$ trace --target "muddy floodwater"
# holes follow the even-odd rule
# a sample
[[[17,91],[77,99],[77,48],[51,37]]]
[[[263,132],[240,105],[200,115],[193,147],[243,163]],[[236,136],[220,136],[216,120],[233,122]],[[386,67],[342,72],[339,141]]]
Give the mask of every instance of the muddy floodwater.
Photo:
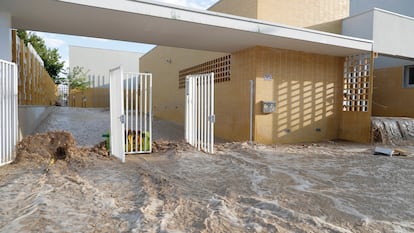
[[[196,151],[182,141],[182,127],[160,120],[154,120],[154,135],[157,145],[157,152],[149,155],[128,155],[124,164],[115,159],[106,157],[99,148],[80,148],[79,145],[92,145],[101,141],[101,134],[109,129],[109,112],[104,110],[57,108],[38,130],[39,133],[57,129],[71,132],[78,146],[57,142],[61,134],[42,134],[25,141],[25,154],[18,162],[0,168],[0,232],[414,232],[414,156],[394,157],[373,155],[374,146],[342,142],[333,142],[269,146],[244,143],[221,143],[216,145],[216,154],[211,155]],[[69,147],[68,158],[51,162],[47,154],[58,146]],[[413,147],[405,146],[405,150],[412,152]],[[31,142],[40,148],[31,148]],[[72,115],[82,121],[74,121]],[[49,142],[56,146],[45,145]],[[70,141],[70,136],[63,134]]]

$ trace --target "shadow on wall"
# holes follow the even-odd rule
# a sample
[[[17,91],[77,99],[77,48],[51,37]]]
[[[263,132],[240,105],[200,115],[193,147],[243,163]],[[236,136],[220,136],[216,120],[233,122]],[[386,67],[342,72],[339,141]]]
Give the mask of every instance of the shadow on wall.
[[[276,131],[273,136],[277,138],[282,142],[291,138],[301,141],[328,140],[337,136],[333,130],[338,130],[333,121],[335,113],[335,104],[338,101],[334,101],[335,95],[335,83],[304,81],[305,82],[291,81],[278,85],[277,94],[278,92],[279,113],[276,117]]]
[[[343,58],[303,53],[299,52],[268,49],[259,53],[262,63],[259,63],[259,74],[256,80],[256,141],[264,143],[284,143],[307,142],[319,141],[337,139],[339,135],[340,112],[342,105],[341,97],[343,70]],[[262,105],[261,101],[276,101],[275,113],[267,114],[262,113]],[[267,80],[263,77],[267,76]]]

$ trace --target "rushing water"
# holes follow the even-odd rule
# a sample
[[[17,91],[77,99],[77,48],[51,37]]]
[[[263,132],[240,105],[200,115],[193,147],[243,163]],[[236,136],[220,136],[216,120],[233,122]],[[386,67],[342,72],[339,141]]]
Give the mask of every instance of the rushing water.
[[[372,117],[371,123],[372,127],[373,138],[375,143],[379,143],[395,145],[407,145],[414,144],[414,119],[410,118],[394,117]]]
[[[308,144],[267,146],[238,143],[217,144],[215,156],[199,152],[184,144],[175,142],[175,147],[167,151],[145,155],[129,155],[123,165],[116,160],[100,159],[92,153],[83,157],[85,165],[58,161],[45,174],[46,165],[29,159],[24,162],[5,166],[0,169],[0,232],[201,232],[384,232],[414,232],[414,157],[390,157],[373,155],[373,146],[342,142],[332,142]],[[81,110],[58,108],[46,122],[49,129],[58,125],[71,132],[84,144],[91,134],[99,134],[104,121],[95,119],[107,119],[108,113],[98,110]],[[402,143],[413,139],[413,121],[402,119],[380,118],[373,121],[377,135],[383,142]],[[171,131],[169,135],[174,135],[176,127],[165,127],[169,124],[154,121],[154,132]]]

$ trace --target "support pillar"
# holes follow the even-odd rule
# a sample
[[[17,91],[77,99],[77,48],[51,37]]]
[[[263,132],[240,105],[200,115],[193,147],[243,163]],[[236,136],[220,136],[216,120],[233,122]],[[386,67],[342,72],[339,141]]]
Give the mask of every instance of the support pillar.
[[[9,13],[5,12],[0,12],[0,59],[8,61],[12,61],[12,49],[11,30],[11,16]]]

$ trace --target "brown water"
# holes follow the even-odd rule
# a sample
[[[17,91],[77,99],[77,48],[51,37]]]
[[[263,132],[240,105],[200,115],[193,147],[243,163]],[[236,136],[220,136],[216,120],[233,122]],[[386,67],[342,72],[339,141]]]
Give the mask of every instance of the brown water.
[[[28,157],[16,164],[8,165],[0,169],[0,232],[414,232],[414,157],[396,157],[374,156],[372,146],[341,142],[276,146],[252,145],[245,143],[230,143],[217,145],[217,154],[210,155],[195,151],[184,142],[159,142],[159,152],[151,155],[129,155],[125,164],[97,155],[93,150],[73,149],[75,160],[59,160],[46,172],[48,161],[40,149],[31,151],[33,157],[36,153],[44,159],[32,159]],[[77,134],[85,135],[89,127],[94,127],[93,123],[82,122],[86,130]],[[65,123],[66,130],[81,127]],[[64,109],[65,114],[69,117],[72,110]],[[108,114],[97,110],[94,114]],[[77,109],[76,116],[80,117],[81,111]],[[87,114],[95,111],[88,109]]]
[[[371,119],[374,142],[379,143],[394,145],[414,145],[414,119],[410,118],[396,117],[372,117]]]

